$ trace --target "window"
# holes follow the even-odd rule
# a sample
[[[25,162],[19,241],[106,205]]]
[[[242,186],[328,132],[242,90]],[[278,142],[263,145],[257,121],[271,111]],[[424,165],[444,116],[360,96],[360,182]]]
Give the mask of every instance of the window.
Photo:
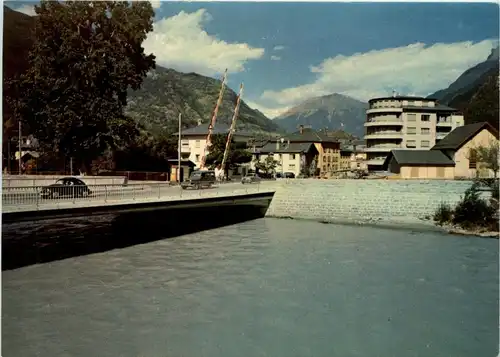
[[[416,114],[407,114],[407,120],[410,121],[416,121]]]
[[[196,160],[195,158],[196,162],[199,162],[200,156],[198,153],[196,156]]]
[[[430,147],[430,141],[426,140],[422,141],[421,142],[421,146],[422,148],[426,148]]]
[[[195,142],[195,146],[196,148],[200,148],[200,140],[196,140]]]
[[[327,171],[326,170],[326,165],[323,165],[323,172]]]
[[[186,147],[189,146],[189,142],[187,141],[182,141],[182,146]]]
[[[416,127],[407,127],[407,134],[410,135],[415,135],[416,133]]]
[[[326,162],[326,155],[324,155],[323,158],[323,162]]]
[[[290,161],[291,160],[295,160],[296,156],[296,154],[289,154]]]
[[[430,121],[430,115],[428,114],[422,114],[421,117],[421,121],[428,122]]]
[[[406,144],[406,147],[409,148],[416,148],[416,141],[414,140],[408,140]]]
[[[430,134],[430,128],[421,128],[421,134],[423,135]]]
[[[289,170],[294,170],[295,168],[295,164],[289,164],[288,166]]]
[[[473,150],[471,150],[469,156],[469,169],[476,169],[477,167],[477,155],[475,151]]]
[[[330,163],[331,162],[331,158],[329,155],[327,158],[327,162]]]

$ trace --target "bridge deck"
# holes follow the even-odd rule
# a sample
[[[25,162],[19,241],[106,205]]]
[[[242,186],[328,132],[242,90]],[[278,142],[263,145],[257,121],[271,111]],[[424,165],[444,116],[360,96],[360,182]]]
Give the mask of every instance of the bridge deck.
[[[28,187],[23,190],[16,187],[16,191],[10,192],[4,188],[2,194],[2,213],[18,213],[40,211],[66,210],[110,206],[148,204],[173,202],[178,203],[184,201],[201,200],[211,198],[228,198],[249,195],[259,193],[271,193],[275,191],[273,186],[267,183],[246,185],[230,183],[217,186],[209,189],[191,190],[183,190],[179,187],[171,187],[163,184],[153,185],[134,185],[121,188],[116,185],[105,187],[101,185],[97,187],[89,186],[93,194],[87,197],[75,197],[71,195],[54,199],[41,199],[38,188]]]

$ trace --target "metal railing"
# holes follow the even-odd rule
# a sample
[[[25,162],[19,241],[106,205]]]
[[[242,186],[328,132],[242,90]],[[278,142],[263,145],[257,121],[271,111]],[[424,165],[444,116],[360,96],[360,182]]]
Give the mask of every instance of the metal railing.
[[[263,183],[242,184],[238,183],[220,185],[216,184],[209,188],[195,189],[183,189],[178,186],[171,186],[163,184],[134,184],[126,186],[120,185],[102,185],[68,186],[48,187],[50,186],[8,187],[2,188],[2,208],[3,212],[37,209],[51,209],[92,206],[111,204],[158,201],[169,201],[215,197],[225,197],[263,192],[264,186],[271,190],[270,186]]]

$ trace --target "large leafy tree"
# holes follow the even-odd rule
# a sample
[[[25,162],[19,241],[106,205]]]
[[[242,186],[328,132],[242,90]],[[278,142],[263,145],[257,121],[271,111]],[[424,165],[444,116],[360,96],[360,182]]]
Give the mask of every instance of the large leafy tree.
[[[124,109],[127,103],[127,89],[139,89],[148,71],[155,67],[155,57],[144,53],[142,43],[152,29],[154,13],[150,2],[76,1],[63,2],[42,0],[36,8],[35,41],[29,56],[29,70],[18,79],[12,80],[8,85],[17,96],[8,99],[17,116],[46,150],[62,156],[71,156],[82,169],[89,170],[91,161],[108,150],[124,144],[122,140],[135,137],[139,133],[133,122],[124,115]]]
[[[206,162],[207,165],[214,167],[221,164],[223,159],[224,153],[226,147],[227,135],[220,134],[216,134],[211,137],[211,144],[209,148],[209,154],[207,155]],[[250,162],[252,158],[251,153],[245,149],[244,145],[239,145],[232,140],[229,147],[229,151],[227,157],[226,166],[226,170],[234,168],[241,164]]]

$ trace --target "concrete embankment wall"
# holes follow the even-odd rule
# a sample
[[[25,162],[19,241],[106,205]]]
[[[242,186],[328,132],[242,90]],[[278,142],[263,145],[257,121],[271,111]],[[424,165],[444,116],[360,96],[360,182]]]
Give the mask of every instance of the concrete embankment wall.
[[[365,223],[393,225],[417,226],[424,225],[430,227],[434,225],[424,217],[432,216],[438,206],[443,202],[454,204],[458,202],[466,190],[471,186],[471,182],[464,181],[430,180],[426,181],[400,180],[291,180],[276,182],[277,191],[265,216],[272,217],[282,217],[308,219],[336,223]]]
[[[64,177],[68,177],[69,176],[43,175],[25,175],[17,176],[2,175],[2,187],[21,187],[44,186],[52,184],[57,180]],[[123,184],[126,182],[124,176],[74,176],[80,179],[88,185],[106,185]]]

